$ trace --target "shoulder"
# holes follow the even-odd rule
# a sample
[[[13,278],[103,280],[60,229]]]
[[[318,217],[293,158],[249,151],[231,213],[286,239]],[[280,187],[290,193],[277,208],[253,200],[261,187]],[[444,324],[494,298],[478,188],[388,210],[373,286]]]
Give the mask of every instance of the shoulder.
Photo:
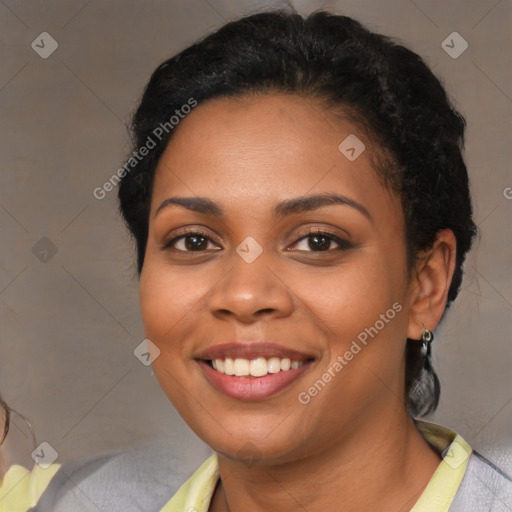
[[[452,504],[450,508],[450,512],[503,512],[512,510],[512,480],[510,476],[505,473],[491,462],[474,450],[469,459],[465,474]]]
[[[100,510],[122,512],[159,512],[190,474],[190,464],[185,464],[183,457],[177,454],[176,448],[169,441],[153,441],[127,451],[110,453],[83,460],[78,460],[66,463],[61,466],[42,495],[36,507],[30,512],[85,512]]]

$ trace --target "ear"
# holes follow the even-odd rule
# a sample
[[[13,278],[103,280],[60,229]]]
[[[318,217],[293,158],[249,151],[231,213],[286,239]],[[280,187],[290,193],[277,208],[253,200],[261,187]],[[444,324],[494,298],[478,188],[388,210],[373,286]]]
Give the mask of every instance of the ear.
[[[438,232],[432,248],[426,251],[419,256],[413,270],[410,286],[410,299],[409,322],[407,333],[408,338],[420,340],[424,328],[435,329],[439,322],[445,309],[449,289],[455,268],[456,256],[456,240],[453,231],[446,229]]]

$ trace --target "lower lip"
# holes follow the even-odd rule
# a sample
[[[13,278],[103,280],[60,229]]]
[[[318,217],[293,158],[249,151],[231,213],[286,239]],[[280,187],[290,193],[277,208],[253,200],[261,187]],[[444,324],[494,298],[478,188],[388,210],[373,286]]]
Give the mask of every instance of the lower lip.
[[[198,362],[207,380],[218,390],[230,397],[241,400],[259,400],[267,398],[276,394],[290,385],[303,373],[310,367],[312,361],[307,362],[298,368],[267,375],[262,377],[254,378],[232,376],[221,373],[212,368],[206,361],[202,360]]]

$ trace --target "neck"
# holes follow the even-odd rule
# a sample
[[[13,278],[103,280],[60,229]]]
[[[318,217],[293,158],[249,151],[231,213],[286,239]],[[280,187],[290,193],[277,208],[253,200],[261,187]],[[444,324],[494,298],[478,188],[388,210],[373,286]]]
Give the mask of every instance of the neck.
[[[384,512],[409,511],[421,495],[441,460],[418,431],[409,416],[405,413],[393,421],[365,422],[364,428],[358,428],[342,441],[320,451],[289,463],[259,465],[251,468],[238,461],[234,461],[219,454],[220,481],[210,507],[210,512],[225,512],[238,510],[291,512],[301,508],[310,512],[337,510],[342,506],[344,511],[367,512],[377,510]]]

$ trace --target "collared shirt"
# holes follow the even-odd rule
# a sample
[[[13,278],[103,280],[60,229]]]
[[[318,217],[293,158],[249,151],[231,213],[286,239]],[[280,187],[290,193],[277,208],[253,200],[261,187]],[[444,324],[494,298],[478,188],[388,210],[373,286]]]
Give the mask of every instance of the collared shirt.
[[[111,512],[115,509],[126,511],[163,512],[207,512],[219,477],[218,461],[216,454],[210,456],[178,490],[170,492],[172,483],[161,485],[151,479],[145,483],[140,480],[145,473],[157,475],[168,474],[170,483],[175,481],[173,474],[176,462],[170,462],[167,452],[160,461],[155,453],[145,451],[146,459],[139,454],[101,460],[91,466],[75,467],[80,478],[75,478],[73,473],[59,471],[61,464],[54,464],[45,470],[35,465],[31,472],[21,466],[10,466],[0,488],[0,512],[63,512],[89,510],[92,503],[104,504],[93,509]],[[416,426],[427,441],[443,458],[424,491],[410,512],[499,512],[512,510],[512,481],[498,469],[473,451],[460,435],[444,427],[421,421],[416,421]],[[70,482],[80,481],[80,489],[65,487]],[[84,504],[84,489],[89,501]]]
[[[443,458],[424,491],[410,512],[448,512],[464,476],[472,450],[462,437],[449,429],[429,423],[417,421],[416,425],[427,441]],[[216,486],[219,478],[218,457],[214,454],[206,460],[165,506],[161,510],[161,512],[180,512],[190,510],[201,512],[207,512]]]
[[[14,463],[8,470],[4,476],[0,490],[0,512],[26,512],[37,504],[42,494],[47,487],[53,477],[60,468],[61,464],[53,464],[46,469],[36,464],[31,471],[20,465]]]

